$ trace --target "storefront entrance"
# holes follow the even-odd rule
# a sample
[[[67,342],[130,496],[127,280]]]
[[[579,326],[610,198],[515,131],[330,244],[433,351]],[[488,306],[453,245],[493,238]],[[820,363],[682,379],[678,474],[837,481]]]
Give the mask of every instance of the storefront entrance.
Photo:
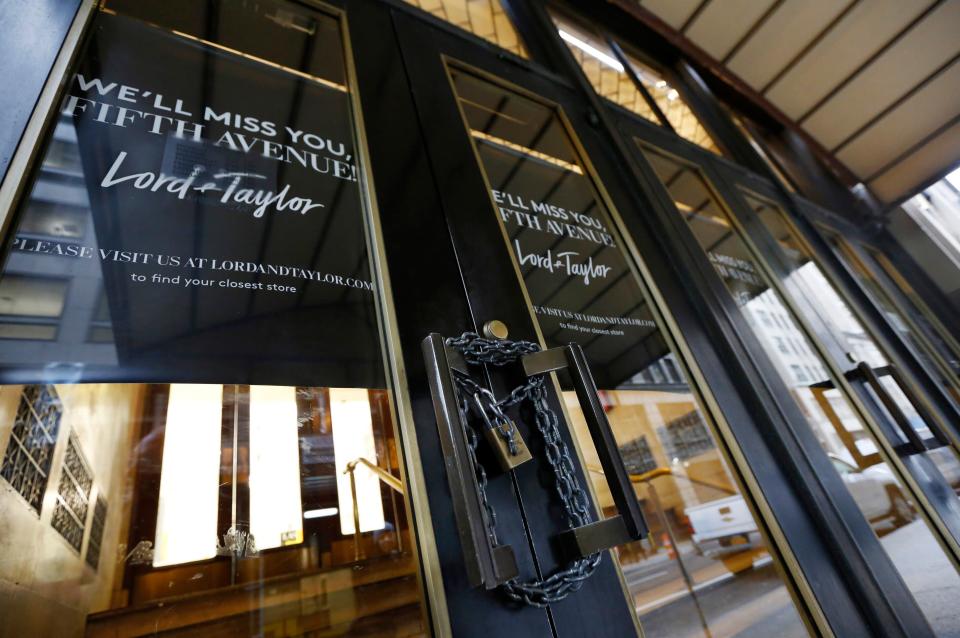
[[[587,88],[529,55],[551,39],[523,41],[503,14],[495,15],[497,47],[398,2],[154,2],[83,2],[66,41],[36,145],[25,150],[30,169],[6,176],[0,201],[8,201],[0,308],[0,636],[610,636],[952,636],[960,528],[956,374],[929,332],[877,311],[868,282],[854,289],[834,272],[847,248],[813,245],[791,219],[798,202],[763,179],[587,95]],[[510,17],[552,29],[555,15],[533,2]],[[570,55],[555,37],[556,59]]]

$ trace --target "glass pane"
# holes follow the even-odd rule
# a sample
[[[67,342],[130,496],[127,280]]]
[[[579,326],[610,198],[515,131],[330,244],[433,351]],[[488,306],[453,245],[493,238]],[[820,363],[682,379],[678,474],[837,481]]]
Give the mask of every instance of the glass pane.
[[[697,117],[683,99],[678,90],[670,85],[658,71],[627,54],[627,59],[640,81],[651,95],[677,134],[687,140],[705,149],[718,155],[722,154],[710,136]]]
[[[875,368],[887,365],[889,361],[874,338],[865,328],[814,260],[810,250],[797,234],[782,209],[776,205],[745,192],[746,201],[782,249],[781,253],[791,271],[786,280],[794,285],[793,289],[802,300],[801,309],[810,317],[815,316],[827,326],[831,336],[851,361],[862,361]],[[922,439],[932,438],[932,433],[924,419],[916,410],[904,391],[891,376],[882,375],[881,382]],[[926,454],[931,460],[944,464],[945,478],[954,480],[953,488],[960,493],[960,461],[953,449],[945,448],[934,455]]]
[[[512,53],[525,58],[529,57],[517,32],[499,0],[403,0],[426,11],[443,20],[451,23]]]
[[[712,423],[699,406],[645,290],[629,264],[606,207],[599,197],[555,109],[458,70],[451,70],[454,86],[514,256],[548,346],[577,342],[583,346],[602,395],[610,422],[653,534],[647,539],[616,550],[646,636],[727,636],[731,626],[766,636],[774,631],[787,637],[807,634],[755,520],[714,437]],[[575,395],[567,391],[565,398],[603,514],[611,512],[613,503]]]
[[[674,202],[676,207],[725,284],[783,380],[822,447],[831,458],[844,483],[875,532],[935,629],[950,630],[952,609],[946,600],[960,595],[960,577],[923,519],[919,518],[910,500],[910,494],[881,456],[876,440],[842,393],[806,334],[801,330],[784,301],[772,285],[726,211],[698,169],[640,145]],[[866,355],[883,357],[876,348],[860,343]],[[853,315],[840,313],[840,320],[852,326]],[[946,599],[935,592],[951,592]]]
[[[110,0],[96,12],[36,169],[29,177],[0,281],[0,415],[0,633],[18,636],[420,636],[428,633],[409,505],[400,477],[401,448],[395,427],[368,249],[351,96],[338,17],[285,1]]]
[[[660,124],[659,119],[641,92],[636,86],[604,39],[588,28],[555,13],[551,12],[551,16],[558,29],[559,35],[565,42],[597,94],[656,124]]]

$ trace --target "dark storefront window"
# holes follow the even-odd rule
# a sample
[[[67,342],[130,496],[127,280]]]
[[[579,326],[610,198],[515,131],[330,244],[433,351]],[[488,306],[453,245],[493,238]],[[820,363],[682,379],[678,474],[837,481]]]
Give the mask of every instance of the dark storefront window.
[[[28,636],[111,635],[299,635],[408,636],[427,633],[419,571],[383,347],[370,254],[350,78],[339,18],[286,1],[144,2],[112,0],[96,11],[16,218],[0,282],[0,513],[3,523],[0,612],[6,634]]]

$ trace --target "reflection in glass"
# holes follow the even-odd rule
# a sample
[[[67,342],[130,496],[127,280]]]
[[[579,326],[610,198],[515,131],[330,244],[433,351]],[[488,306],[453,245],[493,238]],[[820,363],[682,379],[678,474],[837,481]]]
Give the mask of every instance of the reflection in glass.
[[[0,350],[0,378],[8,368],[60,371],[67,378],[171,381],[190,380],[382,387],[382,361],[378,347],[372,277],[365,245],[352,116],[338,20],[276,0],[253,3],[139,2],[112,0],[97,13],[36,166],[24,186],[28,195],[15,215],[14,234],[0,280],[0,337],[19,341]]]
[[[805,628],[776,569],[759,528],[716,443],[710,424],[698,405],[647,297],[622,250],[606,206],[600,201],[567,132],[553,108],[457,70],[451,70],[454,87],[492,193],[492,197],[548,347],[577,341],[585,350],[620,450],[653,533],[650,538],[616,549],[645,636],[724,636],[746,631],[787,636],[806,635]],[[603,515],[615,508],[576,398],[569,391],[564,396]]]
[[[677,210],[708,257],[765,350],[825,452],[831,457],[845,485],[876,533],[934,628],[949,630],[953,626],[950,616],[952,609],[936,591],[941,588],[951,591],[951,597],[960,596],[960,576],[923,520],[918,518],[907,490],[881,456],[876,440],[837,386],[806,334],[798,327],[791,312],[765,274],[727,212],[698,169],[641,145],[645,155],[674,200]],[[883,355],[837,295],[825,292],[824,303],[831,303],[842,326],[851,331],[850,338],[867,361],[883,361]],[[817,268],[809,259],[802,259],[803,266],[791,276],[801,277]],[[796,247],[791,245],[791,258],[797,259]],[[821,285],[830,288],[825,279]]]
[[[781,254],[791,271],[786,280],[798,296],[804,299],[801,309],[809,317],[815,316],[827,326],[830,336],[851,361],[862,361],[876,369],[889,363],[880,346],[868,332],[819,267],[808,247],[800,238],[780,207],[749,193],[744,193],[747,203],[780,246]],[[923,440],[933,436],[928,426],[898,383],[888,375],[882,375],[881,381],[889,394]],[[955,483],[951,486],[960,494],[960,462],[951,447],[937,452],[935,458],[945,463],[946,477]]]
[[[8,274],[0,279],[0,338],[12,339],[41,340],[52,340],[56,338],[68,286],[68,280],[62,278],[46,277],[29,274]]]
[[[443,20],[469,32],[521,57],[529,57],[514,27],[499,0],[403,0],[426,11]]]

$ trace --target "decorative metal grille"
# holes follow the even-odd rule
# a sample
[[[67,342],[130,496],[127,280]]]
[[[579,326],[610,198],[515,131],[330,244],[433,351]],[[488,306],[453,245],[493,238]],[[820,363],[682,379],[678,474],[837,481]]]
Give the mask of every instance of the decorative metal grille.
[[[52,522],[53,526],[75,550],[80,552],[92,488],[92,479],[88,464],[83,457],[76,439],[71,436],[69,440],[57,496],[57,503]]]
[[[106,520],[107,510],[107,504],[105,499],[102,494],[98,494],[92,519],[90,535],[86,552],[86,561],[94,570],[98,569],[102,542]]]
[[[669,422],[665,427],[659,428],[659,433],[669,457],[683,461],[716,448],[715,444],[698,410],[691,410],[690,412]]]
[[[642,436],[618,447],[624,464],[629,473],[634,474],[643,474],[656,468],[657,464],[649,445],[646,436]]]
[[[5,454],[0,474],[16,491],[22,495],[33,510],[39,514],[48,481],[53,452],[59,431],[62,414],[62,405],[54,387],[50,385],[30,385],[24,387],[20,399],[10,441]]]

